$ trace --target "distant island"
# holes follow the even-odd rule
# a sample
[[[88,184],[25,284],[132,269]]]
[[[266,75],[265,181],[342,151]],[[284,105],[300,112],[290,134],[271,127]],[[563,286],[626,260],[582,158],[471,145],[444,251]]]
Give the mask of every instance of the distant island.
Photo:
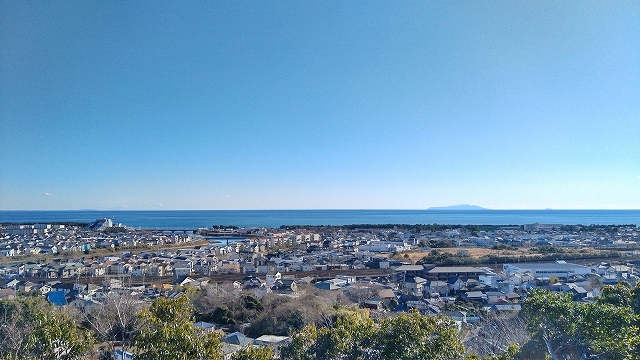
[[[486,208],[485,208],[475,205],[463,204],[460,204],[456,205],[447,206],[439,207],[431,207],[426,210],[465,210],[463,211],[472,210],[491,210]]]

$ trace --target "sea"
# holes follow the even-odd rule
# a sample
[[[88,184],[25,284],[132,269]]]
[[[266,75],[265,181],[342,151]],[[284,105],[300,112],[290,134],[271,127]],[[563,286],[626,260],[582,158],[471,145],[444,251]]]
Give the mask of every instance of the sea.
[[[640,210],[438,210],[156,210],[152,211],[96,210],[50,211],[0,211],[0,223],[22,223],[91,222],[101,218],[110,218],[115,224],[120,223],[129,227],[149,229],[194,229],[215,226],[261,227],[276,228],[282,226],[374,224],[439,224],[462,225],[520,225],[538,223],[542,224],[587,225],[640,225]]]

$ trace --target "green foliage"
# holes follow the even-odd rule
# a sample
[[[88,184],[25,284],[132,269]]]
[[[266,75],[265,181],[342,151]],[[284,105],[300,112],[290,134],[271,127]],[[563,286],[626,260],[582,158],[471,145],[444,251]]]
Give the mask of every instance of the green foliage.
[[[578,327],[576,335],[587,348],[587,352],[591,355],[595,355],[599,358],[614,359],[629,359],[635,352],[635,359],[640,358],[640,353],[636,352],[640,349],[640,334],[635,315],[629,306],[618,306],[607,304],[587,303],[578,306]]]
[[[362,313],[351,312],[345,316],[337,319],[332,327],[325,327],[317,328],[312,325],[304,328],[293,336],[293,340],[291,344],[281,350],[281,358],[295,360],[320,359],[373,359],[373,346],[375,338],[375,325],[372,319]]]
[[[444,317],[429,317],[420,315],[416,310],[401,314],[396,317],[383,320],[380,324],[377,336],[381,343],[383,359],[396,359],[400,360],[421,359],[459,359],[465,351],[464,347],[457,337],[457,330],[452,321]]]
[[[439,266],[481,265],[485,264],[506,263],[526,261],[556,261],[558,257],[558,252],[551,252],[535,255],[525,257],[521,255],[497,255],[493,254],[481,256],[476,258],[454,254],[450,254],[437,250],[433,250],[430,254],[417,261],[418,264],[433,264]],[[616,251],[586,253],[578,251],[562,249],[562,258],[565,260],[589,259],[605,257],[612,258],[620,258],[624,253]]]
[[[631,306],[632,300],[633,290],[626,286],[619,284],[614,285],[616,286],[606,286],[602,288],[601,295],[598,299],[598,303],[603,304],[608,304],[616,306]]]
[[[102,230],[101,232],[105,234],[114,234],[125,233],[129,232],[129,229],[125,227],[115,226],[113,227],[109,227]]]
[[[534,253],[549,254],[563,253],[565,252],[563,248],[552,246],[554,245],[539,245],[541,246],[534,247],[529,250]]]
[[[161,298],[154,301],[150,309],[141,311],[140,316],[146,324],[134,339],[135,352],[134,359],[148,360],[177,359],[221,359],[221,345],[219,335],[201,330],[193,326],[193,307],[188,297],[181,296],[175,299]]]
[[[505,352],[499,355],[490,355],[482,359],[485,360],[509,360],[516,359],[518,355],[520,349],[519,346],[515,343],[511,343]],[[467,360],[471,360],[471,356],[464,359]]]
[[[630,305],[634,311],[636,315],[640,316],[640,282],[638,283],[637,283],[631,297]]]
[[[638,327],[638,317],[629,305],[630,291],[621,287],[604,289],[602,299],[595,303],[579,303],[573,302],[570,294],[555,294],[545,290],[536,289],[530,293],[524,303],[523,313],[527,320],[527,326],[533,336],[541,339],[544,343],[550,356],[555,359],[562,357],[575,358],[622,359],[640,359],[640,331]]]
[[[244,302],[244,307],[249,310],[263,311],[264,309],[263,305],[259,302],[261,301],[255,297],[251,295],[246,295],[242,297]]]
[[[215,308],[212,312],[204,314],[195,312],[195,321],[202,321],[225,325],[235,325],[237,322],[236,318],[236,314],[230,309],[226,306],[222,305]]]
[[[497,250],[504,250],[511,249],[512,247],[508,245],[501,243],[496,243],[492,248],[492,249]]]
[[[452,240],[446,239],[445,240],[439,241],[431,241],[431,247],[436,248],[449,248],[454,246]]]
[[[315,325],[308,325],[300,331],[293,335],[293,341],[289,346],[281,348],[281,358],[285,360],[311,360],[315,359],[315,351],[316,343],[318,340],[318,330]]]
[[[461,265],[478,263],[478,260],[467,255],[453,254],[434,249],[428,255],[417,261],[418,264],[424,264],[447,265]],[[431,247],[449,247],[452,245],[446,245],[446,242],[451,242],[448,239],[447,241],[437,242],[442,246],[434,245]]]
[[[351,313],[346,317],[338,319],[332,328],[320,328],[315,350],[318,359],[364,359],[376,352],[373,348],[375,336],[375,327],[372,319],[360,313]]]
[[[505,352],[499,355],[492,354],[485,357],[481,358],[476,354],[469,354],[464,357],[464,360],[510,360],[517,359],[519,354],[520,348],[516,343],[511,343],[508,347]]]
[[[45,302],[42,298],[22,298],[15,300],[0,300],[0,350],[0,359],[60,359],[67,360],[80,358],[92,347],[93,339],[88,331],[78,328],[74,320],[67,314]]]
[[[283,336],[287,336],[301,329],[305,326],[305,318],[304,309],[295,309],[291,311],[279,313],[277,317],[272,315],[266,316],[262,316],[256,319],[247,330],[247,334],[250,336],[255,337],[265,334],[270,334]]]
[[[274,352],[271,348],[267,347],[260,347],[249,345],[237,352],[232,355],[231,360],[272,360],[276,358]]]
[[[294,336],[291,344],[280,351],[282,359],[298,360],[321,359],[371,360],[396,359],[463,359],[464,347],[458,338],[455,324],[446,317],[428,317],[420,315],[416,310],[376,323],[364,313],[350,313],[344,317],[338,318],[332,327],[322,327],[308,326]]]
[[[313,299],[307,296],[303,296],[295,300],[285,297],[271,296],[267,296],[263,298],[261,303],[264,308],[255,318],[251,320],[251,326],[246,329],[247,336],[256,337],[266,334],[288,336],[300,330],[306,325],[319,323],[324,313],[326,317],[326,307],[319,303],[318,298]]]
[[[45,359],[77,359],[87,351],[93,343],[92,337],[88,331],[78,328],[73,320],[68,316],[58,311],[52,311],[48,312],[40,312],[35,315],[35,321],[36,325],[29,339],[31,351],[36,358]]]

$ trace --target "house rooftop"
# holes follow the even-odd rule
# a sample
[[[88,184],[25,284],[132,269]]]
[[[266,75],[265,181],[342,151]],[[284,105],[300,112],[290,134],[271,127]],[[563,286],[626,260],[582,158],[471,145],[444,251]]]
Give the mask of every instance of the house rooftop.
[[[424,267],[421,265],[402,265],[395,268],[395,271],[420,271],[424,270]]]
[[[224,343],[237,345],[241,346],[245,346],[253,343],[254,339],[246,336],[243,334],[239,332],[234,332],[224,337],[222,340]]]
[[[463,266],[451,266],[449,267],[435,267],[427,272],[430,274],[447,273],[478,273],[485,272],[485,271],[475,267]]]
[[[263,335],[259,337],[255,340],[257,341],[265,343],[272,343],[274,344],[282,342],[287,340],[291,338],[287,336],[266,335]]]

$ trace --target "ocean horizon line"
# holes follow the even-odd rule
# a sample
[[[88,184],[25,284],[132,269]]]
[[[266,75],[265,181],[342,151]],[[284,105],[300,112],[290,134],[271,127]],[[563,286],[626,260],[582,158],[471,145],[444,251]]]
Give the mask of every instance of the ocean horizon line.
[[[92,211],[96,212],[111,211],[156,211],[160,212],[165,211],[256,211],[444,211],[467,212],[502,211],[640,211],[640,208],[492,208],[460,209],[445,207],[415,208],[284,208],[280,209],[276,208],[262,209],[167,209],[124,209],[120,208],[106,209],[94,209],[90,208],[78,209],[0,209],[0,212],[37,212],[54,211],[58,212],[63,211],[75,212]]]

